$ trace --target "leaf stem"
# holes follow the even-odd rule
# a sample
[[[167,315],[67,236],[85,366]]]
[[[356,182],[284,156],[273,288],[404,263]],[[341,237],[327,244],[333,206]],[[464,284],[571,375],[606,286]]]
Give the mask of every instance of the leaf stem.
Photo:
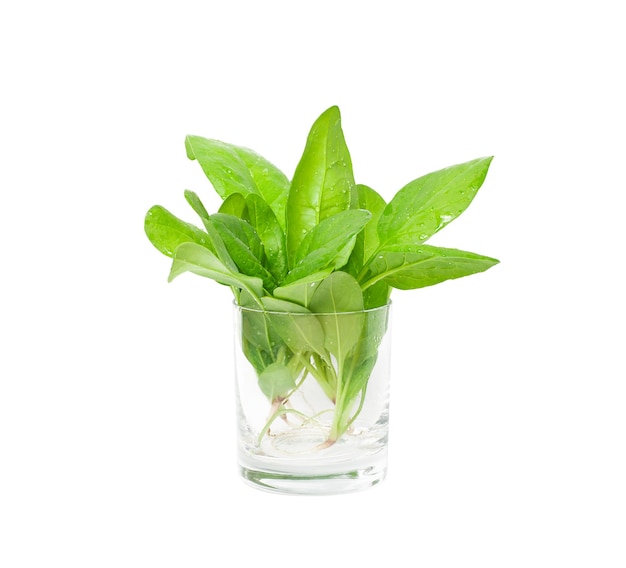
[[[364,404],[368,381],[366,383],[361,391],[361,396],[358,407],[346,425],[346,431],[352,425],[360,413],[362,409]]]
[[[313,354],[313,358],[317,366],[318,375],[314,375],[324,392],[334,404],[336,400],[336,387],[337,379],[332,364],[328,363],[324,358],[316,354]]]
[[[379,245],[375,251],[367,260],[364,264],[356,279],[360,283],[365,276],[367,270],[373,261],[380,252],[382,247]],[[365,289],[362,284],[361,286],[362,290],[366,290]],[[367,288],[368,287],[372,284],[368,284]]]
[[[295,356],[305,368],[315,379],[319,381],[320,377],[317,369],[312,365],[308,359],[303,356],[300,352],[296,353],[295,352]]]

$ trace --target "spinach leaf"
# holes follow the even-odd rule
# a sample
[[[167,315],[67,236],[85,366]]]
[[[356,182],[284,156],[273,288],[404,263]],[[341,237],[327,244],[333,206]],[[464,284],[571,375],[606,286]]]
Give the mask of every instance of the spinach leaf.
[[[496,259],[461,250],[423,245],[390,245],[379,251],[374,260],[369,263],[359,279],[362,288],[366,289],[381,281],[395,288],[406,290],[429,286],[440,283],[446,280],[459,278],[484,271],[498,263]]]
[[[492,157],[486,157],[446,168],[423,176],[409,183],[398,192],[385,208],[378,223],[378,233],[381,246],[394,245],[414,245],[422,243],[462,213],[470,204],[485,179]]]
[[[270,364],[276,362],[279,351],[286,348],[283,341],[270,324],[270,320],[262,305],[258,305],[253,297],[246,291],[241,292],[238,303],[241,308],[242,334],[242,342],[247,348],[246,355],[258,371],[262,370]]]
[[[267,313],[271,326],[283,340],[289,349],[295,353],[304,353],[315,352],[327,359],[327,355],[324,346],[324,331],[317,318],[311,316],[311,311],[298,304],[266,296],[260,299]]]
[[[349,377],[344,394],[345,404],[349,409],[358,395],[363,392],[363,396],[368,383],[378,358],[376,353],[368,358],[355,356],[353,360],[356,364]]]
[[[198,161],[204,172],[219,195],[224,199],[234,193],[239,193],[243,195],[258,194],[270,205],[280,223],[284,227],[286,202],[289,189],[289,180],[278,168],[252,150],[218,141],[190,135],[186,137],[185,144],[188,157]]]
[[[258,376],[266,368],[274,362],[274,360],[268,352],[262,350],[255,346],[244,336],[242,339],[242,350],[245,356],[255,370]]]
[[[286,275],[287,269],[287,262],[285,236],[283,231],[274,213],[267,203],[260,196],[252,194],[247,196],[245,199],[249,221],[259,237],[263,247],[269,270],[272,274],[276,281],[282,281]]]
[[[285,286],[277,287],[273,293],[274,297],[296,303],[308,308],[311,299],[315,291],[323,279],[331,273],[331,268],[327,270],[315,273],[294,282]]]
[[[184,194],[185,198],[194,211],[196,212],[202,221],[205,227],[209,219],[209,215],[204,205],[196,193],[190,190],[185,190]]]
[[[265,267],[263,262],[264,256],[262,244],[258,236],[250,224],[234,216],[221,213],[211,215],[211,222],[216,228],[230,255],[240,272],[250,276],[254,276],[262,279],[267,290],[273,290],[276,284],[272,275]]]
[[[342,435],[359,413],[364,402],[365,392],[369,380],[378,358],[378,350],[381,342],[387,330],[389,310],[386,308],[368,311],[363,314],[362,333],[351,354],[347,357],[343,366],[342,389],[337,401],[337,410],[333,425],[334,436],[338,437]],[[353,410],[356,398],[361,395],[359,408]]]
[[[208,238],[210,244],[209,248],[213,251],[224,265],[231,270],[237,272],[238,269],[222,239],[215,225],[212,221],[206,209],[198,196],[193,191],[185,190],[184,197],[201,219],[205,227]]]
[[[258,376],[258,381],[260,389],[267,397],[270,401],[281,400],[285,398],[297,385],[290,369],[282,363],[278,362],[266,367]]]
[[[355,238],[372,216],[366,210],[348,210],[337,214],[322,221],[309,232],[301,243],[296,254],[294,266],[287,276],[282,286],[295,282],[313,273],[323,271],[327,269],[338,270],[347,262],[354,246]]]
[[[384,199],[374,190],[366,185],[358,184],[355,191],[357,198],[355,208],[367,210],[373,215],[363,229],[357,236],[354,248],[348,261],[346,270],[355,276],[360,272],[366,260],[370,258],[378,248],[379,242],[377,227],[378,222],[382,213],[386,206]]]
[[[276,361],[276,355],[283,341],[276,334],[272,334],[272,330],[261,306],[247,291],[242,290],[235,302],[242,308],[250,308],[240,310],[241,322],[241,342],[242,350],[245,356],[257,372],[257,376],[268,366]]]
[[[175,252],[171,269],[168,280],[170,282],[183,273],[189,271],[201,276],[208,277],[222,284],[232,286],[239,289],[248,291],[260,306],[258,298],[263,292],[263,283],[261,279],[238,273],[225,266],[215,254],[206,248],[195,243],[188,242],[179,245]]]
[[[384,280],[382,280],[368,287],[363,291],[364,305],[364,309],[368,310],[386,305],[389,303],[392,287],[387,284]]]
[[[364,320],[363,307],[363,299],[360,285],[352,276],[345,272],[339,271],[333,273],[320,283],[310,302],[310,309],[317,314],[325,334],[325,347],[336,359],[341,369],[345,359],[350,351],[355,346],[361,335]]]
[[[226,198],[218,210],[219,213],[229,214],[242,219],[247,220],[247,206],[245,197],[239,193],[233,193]]]
[[[269,354],[273,362],[275,355],[276,348],[282,341],[273,331],[270,325],[266,312],[258,310],[242,310],[242,333],[244,338],[252,345],[265,353]]]
[[[189,242],[196,243],[213,250],[208,234],[192,224],[184,222],[164,208],[158,205],[149,209],[146,215],[144,223],[144,229],[148,238],[155,248],[167,256],[172,257],[177,248],[180,244]]]
[[[350,208],[354,184],[351,159],[345,141],[341,127],[341,119],[339,109],[334,106],[324,112],[314,123],[308,136],[306,145],[301,159],[295,171],[289,192],[286,211],[287,249],[290,266],[294,266],[296,254],[306,234],[323,220]]]
[[[387,306],[383,308],[369,311],[365,314],[365,319],[363,327],[363,332],[355,353],[355,358],[362,361],[377,355],[379,347],[387,331],[388,327],[390,308]]]

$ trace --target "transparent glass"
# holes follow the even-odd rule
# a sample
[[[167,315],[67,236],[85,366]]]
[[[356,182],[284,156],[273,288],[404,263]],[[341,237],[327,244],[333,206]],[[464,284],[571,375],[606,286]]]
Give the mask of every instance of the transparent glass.
[[[330,494],[357,491],[379,483],[386,476],[389,405],[390,310],[388,306],[357,312],[326,314],[271,312],[235,306],[236,398],[237,402],[238,458],[241,475],[247,483],[269,491],[302,494]]]

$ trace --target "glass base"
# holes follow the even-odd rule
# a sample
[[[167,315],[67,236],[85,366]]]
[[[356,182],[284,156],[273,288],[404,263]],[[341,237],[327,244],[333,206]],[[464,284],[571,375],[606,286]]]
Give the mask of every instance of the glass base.
[[[240,460],[239,468],[241,476],[246,483],[256,488],[275,493],[305,495],[328,495],[349,493],[364,490],[379,483],[385,478],[387,470],[386,454],[372,463],[371,456],[368,464],[353,464],[350,468],[347,463],[342,470],[329,471],[329,468],[310,464],[304,471],[300,468],[285,468],[281,471],[267,467],[259,467],[260,464],[245,464]]]

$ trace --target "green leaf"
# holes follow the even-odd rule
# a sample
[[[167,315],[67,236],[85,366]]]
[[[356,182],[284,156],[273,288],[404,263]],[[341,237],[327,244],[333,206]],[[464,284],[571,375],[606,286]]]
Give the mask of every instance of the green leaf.
[[[172,257],[178,246],[183,243],[191,242],[196,243],[204,247],[211,248],[208,235],[203,231],[197,227],[181,220],[164,208],[156,204],[147,212],[144,223],[144,229],[148,238],[155,248],[167,256]]]
[[[290,182],[283,172],[255,152],[246,148],[236,147],[239,155],[246,165],[249,170],[254,181],[257,189],[256,193],[268,204],[274,213],[283,231],[285,230],[286,209],[290,186]]]
[[[367,312],[365,322],[363,328],[363,333],[358,348],[355,352],[355,356],[358,356],[362,360],[375,356],[388,328],[390,308],[387,304],[386,306],[379,309],[372,309]]]
[[[316,290],[310,303],[310,309],[317,314],[325,335],[325,346],[328,351],[335,356],[341,367],[347,355],[359,340],[363,327],[364,318],[363,309],[363,298],[360,285],[352,276],[345,272],[337,271],[324,279]]]
[[[309,303],[315,291],[323,279],[331,273],[331,269],[312,274],[285,286],[276,288],[273,292],[274,297],[296,303],[308,308]]]
[[[301,279],[313,273],[323,271],[327,269],[338,270],[346,263],[354,247],[355,237],[362,229],[371,217],[370,212],[363,210],[349,210],[337,214],[324,220],[310,231],[302,242],[295,257],[295,264],[282,284],[284,286]]]
[[[276,354],[283,342],[271,326],[268,315],[264,309],[263,304],[259,305],[254,298],[249,295],[245,290],[240,294],[239,305],[241,309],[242,327],[242,331],[243,339],[263,354],[263,360],[273,362],[276,360]]]
[[[295,353],[304,353],[315,352],[326,358],[324,346],[324,334],[323,329],[319,321],[311,311],[295,303],[266,296],[260,299],[264,308],[268,311],[267,315],[273,328],[289,348]]]
[[[273,290],[275,286],[275,281],[272,275],[265,267],[263,263],[263,248],[259,237],[249,223],[231,215],[218,213],[211,216],[211,222],[215,227],[235,264],[240,272],[249,276],[254,276],[262,279],[266,288]]]
[[[366,359],[360,358],[355,355],[354,360],[357,364],[356,367],[351,374],[347,383],[346,390],[344,396],[344,405],[349,408],[351,404],[359,394],[361,392],[366,388],[377,360],[377,353]]]
[[[363,304],[361,288],[357,281],[349,273],[338,271],[331,274],[323,280],[317,289],[311,301],[311,311],[320,314],[332,314],[350,312],[354,312],[363,310]]]
[[[267,317],[263,311],[244,310],[242,313],[242,332],[244,339],[250,343],[251,345],[265,353],[269,354],[273,356],[275,350],[275,346]]]
[[[201,219],[205,227],[210,245],[209,247],[217,256],[224,265],[236,273],[238,269],[227,249],[219,233],[211,219],[206,209],[200,199],[195,192],[189,190],[185,190],[184,197]]]
[[[245,197],[239,193],[233,193],[224,200],[218,211],[220,213],[232,215],[241,219],[247,220],[247,206]]]
[[[288,257],[291,266],[302,241],[307,233],[323,220],[350,208],[351,198],[354,188],[354,180],[350,155],[347,148],[341,127],[341,119],[339,109],[335,105],[324,112],[315,122],[310,131],[302,157],[295,171],[289,192],[287,204],[287,245]]]
[[[202,221],[205,227],[209,219],[209,215],[204,205],[196,193],[190,190],[185,190],[184,194],[185,198],[194,211],[196,212]]]
[[[346,361],[346,384],[342,402],[345,407],[349,408],[354,400],[366,387],[378,357],[378,349],[387,331],[388,323],[389,309],[386,307],[381,309],[371,310],[365,313],[362,334],[352,354]]]
[[[260,349],[254,345],[244,336],[242,339],[242,349],[245,356],[257,373],[257,375],[274,362],[271,354],[266,351]]]
[[[395,288],[406,290],[430,286],[451,279],[455,279],[484,271],[498,263],[498,260],[474,253],[453,249],[437,247],[426,245],[394,245],[387,247],[379,252],[373,261],[368,265],[359,279],[362,288],[366,289],[378,282],[382,281]]]
[[[258,381],[260,389],[267,397],[271,401],[278,399],[283,399],[296,387],[296,383],[289,368],[282,363],[278,363],[269,364],[258,376]]]
[[[422,243],[462,213],[470,204],[485,179],[492,157],[486,157],[450,167],[428,174],[409,183],[399,191],[385,208],[378,223],[378,233],[381,245],[385,248],[389,245],[414,245]]]
[[[287,198],[289,190],[289,180],[278,168],[252,150],[218,141],[190,135],[186,137],[185,143],[187,154],[190,159],[196,159],[219,195],[224,199],[235,193],[239,193],[245,196],[249,194],[258,194],[270,205],[280,223],[284,228],[285,211]]]
[[[246,199],[247,210],[250,223],[258,235],[263,246],[269,270],[277,281],[282,281],[286,275],[287,269],[287,264],[285,235],[274,213],[267,203],[260,197],[256,195],[249,195]]]
[[[356,187],[356,208],[367,210],[373,215],[363,229],[357,236],[354,248],[348,261],[346,270],[355,276],[360,272],[363,267],[366,260],[368,260],[377,249],[379,244],[379,239],[377,229],[377,225],[381,215],[386,206],[384,199],[374,190],[366,185],[358,184]]]
[[[180,245],[176,250],[173,258],[173,262],[169,277],[170,282],[179,275],[188,271],[198,275],[210,278],[220,283],[248,291],[254,297],[262,296],[263,290],[263,283],[260,278],[252,277],[232,271],[223,264],[211,251],[200,245],[188,242]]]
[[[236,264],[232,258],[224,242],[211,218],[204,224],[207,231],[212,248],[215,252],[219,260],[232,272],[240,272]]]
[[[364,309],[368,310],[371,309],[387,305],[389,303],[392,287],[382,280],[365,289],[363,293],[364,303]]]
[[[262,297],[262,304],[267,311],[280,313],[307,314],[313,313],[308,309],[294,303],[287,301],[267,296]]]

